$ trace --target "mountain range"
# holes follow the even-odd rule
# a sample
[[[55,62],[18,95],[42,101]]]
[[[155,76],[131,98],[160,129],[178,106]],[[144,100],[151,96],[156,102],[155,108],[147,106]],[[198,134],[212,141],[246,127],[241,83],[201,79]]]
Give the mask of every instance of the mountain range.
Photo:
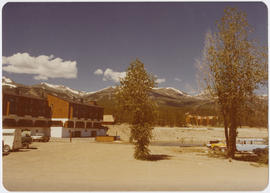
[[[116,87],[111,86],[94,92],[86,92],[72,89],[66,86],[62,85],[55,85],[44,82],[39,84],[31,85],[26,85],[20,84],[15,82],[9,78],[2,76],[2,87],[3,91],[11,92],[15,93],[17,89],[18,90],[25,95],[40,97],[44,96],[44,94],[51,94],[65,99],[72,100],[79,102],[88,103],[91,101],[96,101],[98,105],[105,107],[105,113],[113,113],[113,105],[115,105],[115,101],[114,96],[116,91]],[[177,89],[170,87],[165,88],[155,88],[151,90],[150,97],[157,103],[159,108],[163,109],[178,110],[194,113],[199,112],[203,114],[215,113],[216,109],[216,105],[205,92],[198,95],[194,96],[189,95],[186,93]],[[262,97],[262,99],[267,99],[267,97]]]

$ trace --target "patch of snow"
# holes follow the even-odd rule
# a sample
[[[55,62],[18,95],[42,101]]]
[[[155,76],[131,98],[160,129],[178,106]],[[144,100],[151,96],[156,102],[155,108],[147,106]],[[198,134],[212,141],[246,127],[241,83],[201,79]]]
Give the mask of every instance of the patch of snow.
[[[117,87],[115,86],[108,86],[110,87],[106,87],[102,89],[96,91],[92,91],[86,92],[87,96],[89,94],[94,94],[100,92],[101,92],[108,89],[113,88],[113,89]]]
[[[68,87],[66,87],[62,89],[65,89],[73,93],[80,95],[84,95],[86,93],[84,91],[80,91],[74,90]]]
[[[17,86],[16,85],[3,82],[2,85],[3,87],[3,85],[16,88]]]
[[[113,89],[117,87],[115,86],[111,86],[95,91],[86,92],[88,91],[82,91],[74,90],[66,86],[62,85],[55,85],[44,82],[43,82],[40,84],[54,89],[59,90],[70,92],[77,95],[83,96],[92,94],[100,92],[108,89],[113,88]]]
[[[11,79],[4,76],[2,76],[2,84],[3,86],[7,86],[16,88],[17,87]]]
[[[14,82],[10,79],[4,76],[2,76],[2,82],[11,83],[12,83]]]
[[[44,85],[51,88],[58,90],[66,91],[79,95],[85,95],[86,93],[87,92],[74,90],[70,88],[63,85],[55,85],[44,82],[42,82],[41,85]]]
[[[179,90],[172,87],[156,87],[152,89],[157,90],[162,90],[166,89],[167,90],[171,90],[181,95],[183,95],[188,96],[188,95]]]
[[[185,94],[181,91],[172,87],[168,87],[165,89],[169,89],[174,91],[182,95],[183,95]]]

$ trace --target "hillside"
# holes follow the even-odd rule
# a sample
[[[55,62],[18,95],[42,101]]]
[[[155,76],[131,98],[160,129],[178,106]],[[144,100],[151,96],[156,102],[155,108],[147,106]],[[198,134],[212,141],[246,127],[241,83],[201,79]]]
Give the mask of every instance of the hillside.
[[[2,85],[3,91],[16,92],[16,89],[25,94],[31,96],[37,96],[41,97],[45,94],[50,94],[58,96],[63,98],[81,101],[82,98],[85,104],[91,101],[97,101],[99,105],[104,105],[105,109],[107,104],[114,103],[114,99],[116,88],[114,87],[108,87],[95,92],[90,92],[78,91],[62,85],[54,85],[43,82],[39,84],[29,86],[16,83],[9,78],[3,77],[2,80]],[[181,91],[174,88],[154,88],[150,94],[151,98],[156,101],[159,106],[163,106],[174,107],[174,108],[198,105],[205,105],[211,101],[205,98],[195,96],[191,96]]]
[[[202,94],[195,96],[191,96],[186,93],[171,87],[165,88],[153,88],[149,96],[158,104],[158,125],[182,125],[184,121],[184,114],[188,112],[192,114],[201,115],[217,115],[218,111],[217,106],[206,94]],[[43,97],[47,94],[51,94],[66,99],[73,100],[78,102],[83,101],[83,103],[88,103],[91,101],[97,101],[97,104],[104,107],[105,114],[118,114],[118,119],[125,122],[128,117],[127,115],[124,116],[118,113],[116,108],[115,97],[116,87],[108,87],[95,92],[87,92],[75,90],[63,85],[54,85],[43,82],[39,84],[29,86],[17,83],[6,77],[2,77],[2,87],[3,91],[15,93],[19,91],[25,95]],[[267,123],[267,107],[268,103],[267,96],[260,96],[258,99],[260,105],[254,104],[252,105],[255,110],[254,113],[255,118],[253,117],[246,118],[246,121],[254,119],[253,122],[260,118],[260,123]]]

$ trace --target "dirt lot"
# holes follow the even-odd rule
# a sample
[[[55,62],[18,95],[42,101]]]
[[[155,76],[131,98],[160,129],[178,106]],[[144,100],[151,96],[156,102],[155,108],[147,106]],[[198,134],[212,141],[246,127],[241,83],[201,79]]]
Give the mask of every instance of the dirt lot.
[[[190,128],[184,127],[155,127],[153,131],[153,141],[177,141],[184,144],[206,144],[209,140],[218,139],[225,139],[224,128],[208,127],[188,127]],[[268,138],[268,129],[264,128],[255,128],[243,127],[238,129],[238,137]],[[113,125],[109,126],[108,135],[119,135],[122,140],[127,141],[129,140],[130,126],[126,124],[120,125]]]
[[[151,146],[154,161],[138,161],[133,158],[133,146],[129,144],[107,143],[98,143],[85,140],[75,140],[71,143],[65,141],[61,142],[35,143],[31,146],[38,149],[23,150],[17,152],[13,152],[8,155],[3,157],[3,184],[6,189],[12,191],[93,191],[98,190],[102,191],[109,190],[113,191],[130,190],[138,191],[157,190],[163,191],[170,190],[243,190],[262,190],[267,186],[268,180],[268,167],[264,165],[260,165],[249,162],[232,160],[232,162],[226,159],[209,157],[205,147],[177,147]]]

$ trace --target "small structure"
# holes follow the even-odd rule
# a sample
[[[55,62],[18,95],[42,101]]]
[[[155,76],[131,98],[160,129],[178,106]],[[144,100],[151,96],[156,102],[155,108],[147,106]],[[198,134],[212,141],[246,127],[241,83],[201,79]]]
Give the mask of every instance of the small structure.
[[[98,136],[94,139],[98,142],[112,142],[116,140],[116,136]]]
[[[113,115],[103,115],[103,120],[102,124],[105,125],[113,125],[115,123],[115,119],[114,119]]]
[[[188,113],[186,113],[185,116],[186,124],[188,125],[197,126],[201,125],[206,126],[215,126],[217,124],[218,118],[217,116],[202,116],[192,115]]]

